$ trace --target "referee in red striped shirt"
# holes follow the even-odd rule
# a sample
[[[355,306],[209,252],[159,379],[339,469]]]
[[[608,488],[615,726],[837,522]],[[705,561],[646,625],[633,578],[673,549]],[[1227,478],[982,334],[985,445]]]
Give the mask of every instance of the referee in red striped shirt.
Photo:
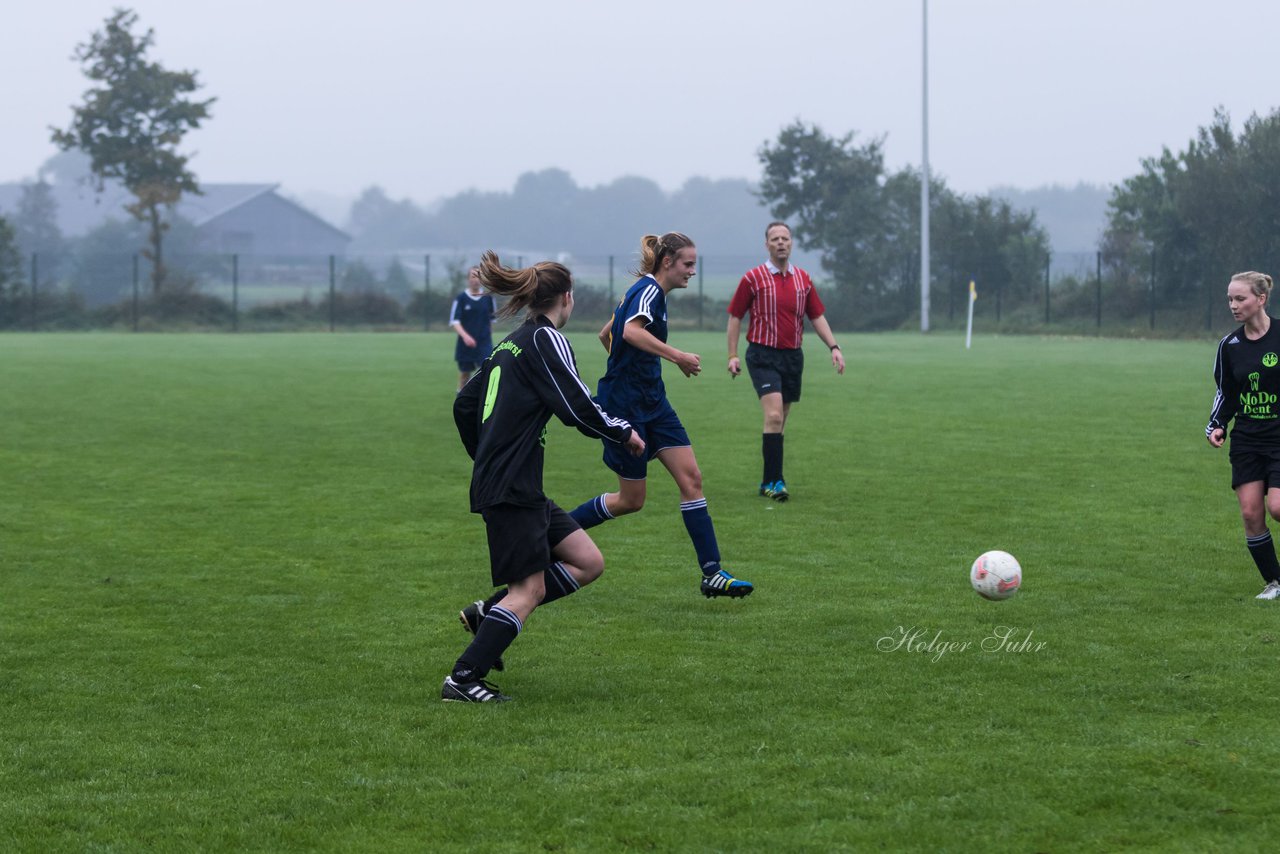
[[[746,365],[763,410],[762,454],[764,471],[758,494],[783,503],[790,497],[783,475],[783,433],[792,403],[800,399],[804,359],[802,345],[804,318],[808,317],[816,334],[830,350],[832,365],[843,375],[846,361],[824,315],[825,308],[807,272],[789,263],[792,247],[791,229],[783,222],[771,222],[766,229],[766,246],[771,260],[745,273],[728,307],[728,371],[734,379],[742,372],[738,349],[742,318],[748,314]]]

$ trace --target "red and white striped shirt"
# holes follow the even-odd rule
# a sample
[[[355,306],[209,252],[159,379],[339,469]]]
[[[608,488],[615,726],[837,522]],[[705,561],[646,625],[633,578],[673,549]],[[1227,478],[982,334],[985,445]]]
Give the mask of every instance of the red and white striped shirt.
[[[769,261],[744,274],[728,307],[729,314],[740,319],[750,311],[750,318],[746,336],[748,342],[779,349],[800,349],[804,322],[806,315],[811,321],[825,314],[825,308],[807,271],[789,264],[785,274]]]

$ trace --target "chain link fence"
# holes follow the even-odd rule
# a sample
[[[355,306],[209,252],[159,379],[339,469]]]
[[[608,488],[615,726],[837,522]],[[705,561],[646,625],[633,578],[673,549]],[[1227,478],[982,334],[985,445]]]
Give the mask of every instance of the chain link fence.
[[[29,255],[25,279],[0,289],[0,330],[245,331],[446,330],[452,300],[465,286],[467,269],[478,260],[479,252],[370,253],[341,256],[312,256],[192,254],[164,258],[166,277],[159,292],[152,287],[152,262],[138,253],[117,253]],[[1107,264],[1099,252],[1055,254],[1046,264],[1041,278],[994,291],[979,276],[958,270],[933,270],[930,329],[964,328],[971,280],[976,287],[975,328],[984,331],[1114,335],[1199,335],[1228,324],[1223,282],[1206,282],[1202,294],[1165,295],[1156,279],[1154,258],[1149,275]],[[836,282],[821,269],[810,267],[832,325],[841,330],[919,329],[918,259],[903,258],[900,281],[856,284]],[[723,329],[726,307],[743,272],[765,260],[762,256],[707,255],[700,258],[698,276],[670,298],[670,323],[677,328]],[[557,257],[575,273],[575,329],[602,324],[634,278],[635,252],[612,255]],[[520,267],[544,258],[504,252],[502,262]]]

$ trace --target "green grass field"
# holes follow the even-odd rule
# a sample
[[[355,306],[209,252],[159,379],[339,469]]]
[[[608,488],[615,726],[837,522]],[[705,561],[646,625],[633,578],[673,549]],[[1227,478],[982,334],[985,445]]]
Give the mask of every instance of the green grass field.
[[[841,336],[851,370],[835,377],[817,340],[787,437],[788,505],[758,498],[760,414],[747,380],[724,375],[722,333],[676,333],[673,344],[702,353],[709,370],[692,381],[667,371],[668,389],[692,436],[727,566],[758,586],[746,601],[704,600],[670,478],[655,470],[645,511],[593,530],[609,564],[600,582],[533,615],[494,681],[517,701],[492,708],[439,703],[440,682],[466,641],[455,612],[489,590],[483,523],[467,511],[469,464],[452,428],[452,335],[443,334],[255,335],[0,335],[0,849],[19,851],[975,851],[1260,851],[1274,848],[1280,604],[1253,600],[1262,584],[1245,551],[1225,455],[1204,442],[1213,343],[978,336],[970,352],[956,335]],[[555,422],[549,429],[547,492],[566,508],[614,486],[595,444]],[[1024,564],[1024,589],[1009,602],[988,603],[969,590],[968,563],[990,547],[1011,550]],[[574,334],[582,372],[593,385],[604,356],[589,334]]]

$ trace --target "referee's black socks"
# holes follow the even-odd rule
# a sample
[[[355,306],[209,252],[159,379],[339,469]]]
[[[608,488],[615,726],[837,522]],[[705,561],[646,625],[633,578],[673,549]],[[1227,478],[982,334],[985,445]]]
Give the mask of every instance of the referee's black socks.
[[[767,485],[783,479],[783,464],[784,446],[782,433],[762,433],[763,474],[762,483]]]

